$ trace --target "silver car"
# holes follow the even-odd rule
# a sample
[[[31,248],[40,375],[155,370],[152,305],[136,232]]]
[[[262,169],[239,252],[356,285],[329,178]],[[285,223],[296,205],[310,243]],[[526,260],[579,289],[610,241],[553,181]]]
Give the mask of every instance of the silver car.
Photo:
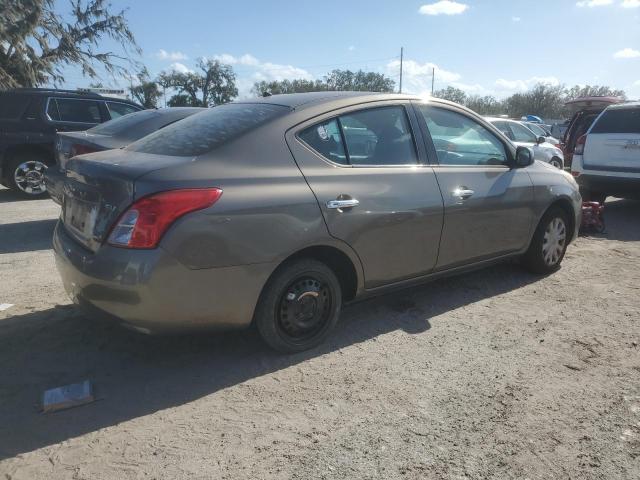
[[[145,333],[250,327],[253,323],[269,346],[284,352],[303,351],[323,341],[337,321],[343,302],[517,258],[532,272],[547,274],[559,268],[568,244],[575,238],[581,209],[577,185],[569,174],[532,159],[530,149],[513,145],[500,131],[468,109],[446,101],[391,94],[322,92],[274,96],[219,106],[177,122],[122,149],[79,156],[67,162],[61,217],[53,236],[57,265],[67,290],[75,302],[92,315],[107,316]]]
[[[503,118],[487,118],[487,120],[495,126],[507,137],[518,146],[526,146],[532,149],[535,159],[548,163],[559,169],[564,169],[564,155],[561,149],[550,143],[545,136],[538,136],[522,122]]]

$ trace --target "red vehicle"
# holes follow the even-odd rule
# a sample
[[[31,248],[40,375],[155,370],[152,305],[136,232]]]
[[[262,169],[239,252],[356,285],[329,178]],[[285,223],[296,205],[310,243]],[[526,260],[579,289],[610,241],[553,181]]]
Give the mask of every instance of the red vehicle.
[[[564,153],[564,163],[566,167],[570,167],[577,140],[584,134],[585,134],[595,119],[607,106],[624,101],[620,97],[602,96],[593,96],[591,97],[582,97],[571,100],[565,103],[566,106],[576,110],[570,121],[561,143],[561,148]]]
[[[580,227],[580,231],[594,231],[598,233],[603,233],[605,229],[604,214],[604,204],[592,201],[587,201],[582,203],[582,222]]]

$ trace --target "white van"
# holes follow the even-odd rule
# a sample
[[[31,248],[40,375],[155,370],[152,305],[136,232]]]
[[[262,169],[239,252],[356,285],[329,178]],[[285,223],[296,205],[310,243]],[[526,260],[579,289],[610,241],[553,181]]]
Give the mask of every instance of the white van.
[[[624,198],[640,198],[640,101],[608,106],[598,117],[587,132],[578,139],[574,153],[571,170],[581,188],[583,198],[603,202],[608,195]]]

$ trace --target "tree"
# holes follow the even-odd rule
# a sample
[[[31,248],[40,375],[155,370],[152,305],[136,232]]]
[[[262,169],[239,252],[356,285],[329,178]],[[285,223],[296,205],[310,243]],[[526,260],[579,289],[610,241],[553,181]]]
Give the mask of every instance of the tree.
[[[137,74],[138,84],[130,88],[131,97],[144,107],[148,109],[157,108],[157,103],[161,95],[158,85],[156,82],[150,80],[148,71],[145,66],[141,72]]]
[[[367,72],[360,70],[353,72],[349,70],[339,70],[337,69],[332,71],[325,77],[324,82],[326,86],[326,90],[355,91],[388,92],[394,92],[395,82],[383,74],[374,72]]]
[[[565,100],[565,87],[561,85],[537,84],[527,92],[515,94],[505,100],[505,104],[508,115],[515,118],[518,118],[528,114],[533,114],[545,118],[559,118],[562,114],[563,107]]]
[[[610,88],[610,87],[597,85],[593,86],[588,85],[582,86],[577,85],[566,90],[565,98],[568,100],[586,96],[617,96],[626,99],[626,95],[624,91]]]
[[[503,113],[505,108],[503,102],[499,101],[492,96],[483,96],[473,95],[467,97],[464,103],[466,106],[480,115],[497,115]]]
[[[209,107],[229,102],[239,94],[235,83],[236,77],[232,67],[215,60],[201,58],[197,63],[197,67],[201,72],[164,72],[159,76],[158,83],[163,87],[177,90],[177,94],[169,100],[169,106],[200,106]]]
[[[467,96],[463,90],[450,86],[445,89],[438,90],[434,92],[433,96],[438,98],[451,101],[460,104],[464,104]]]
[[[327,90],[327,86],[320,80],[309,80],[303,79],[285,80],[287,79],[280,81],[263,81],[255,82],[251,90],[252,93],[257,96],[261,96],[266,93],[274,95],[278,94],[301,93]]]
[[[131,53],[141,53],[126,20],[124,10],[113,14],[105,0],[69,0],[71,9],[69,22],[53,11],[55,0],[1,0],[0,5],[0,88],[31,87],[50,81],[55,84],[64,82],[63,67],[71,65],[79,66],[84,74],[91,78],[98,77],[97,67],[103,68],[110,75],[126,74],[127,66],[138,66],[131,58]],[[121,53],[101,50],[100,46],[105,37],[114,40],[122,49]]]

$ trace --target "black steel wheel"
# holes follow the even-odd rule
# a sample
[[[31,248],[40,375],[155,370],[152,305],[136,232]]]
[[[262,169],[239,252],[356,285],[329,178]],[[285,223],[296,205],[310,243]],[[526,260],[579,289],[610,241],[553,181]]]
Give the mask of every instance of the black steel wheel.
[[[262,338],[273,348],[281,352],[289,353],[302,351],[315,347],[323,341],[337,322],[341,306],[341,293],[340,284],[333,271],[323,263],[309,259],[304,259],[285,264],[276,271],[265,287],[256,310],[255,322]]]

